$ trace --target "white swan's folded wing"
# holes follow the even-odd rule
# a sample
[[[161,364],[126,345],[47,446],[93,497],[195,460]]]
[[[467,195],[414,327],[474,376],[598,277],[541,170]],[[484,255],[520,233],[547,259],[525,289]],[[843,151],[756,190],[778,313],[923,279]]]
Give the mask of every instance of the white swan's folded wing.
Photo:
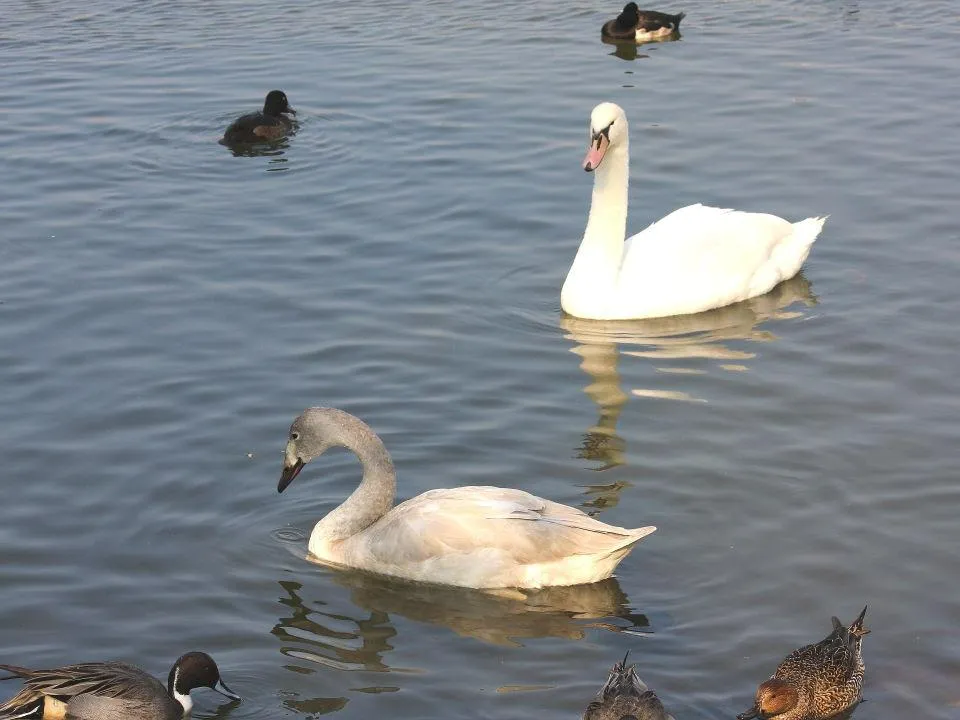
[[[794,226],[786,220],[773,215],[698,205],[681,208],[653,224],[627,241],[617,288],[621,304],[638,304],[638,314],[677,314],[722,306],[765,292],[782,280],[795,274],[806,255],[809,243],[793,252],[799,262],[781,262],[779,256],[794,238]]]

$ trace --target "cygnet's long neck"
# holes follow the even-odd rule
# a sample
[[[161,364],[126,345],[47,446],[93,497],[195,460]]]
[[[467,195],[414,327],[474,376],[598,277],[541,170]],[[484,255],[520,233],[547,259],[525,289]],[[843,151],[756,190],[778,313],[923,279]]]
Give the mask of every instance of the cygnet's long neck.
[[[605,287],[613,289],[621,266],[625,236],[628,207],[629,150],[627,137],[610,147],[595,174],[590,213],[582,242],[567,278],[567,282],[583,283],[589,285],[595,293]]]
[[[334,542],[351,537],[373,524],[393,507],[396,490],[396,477],[393,463],[383,443],[370,427],[357,418],[344,413],[329,439],[333,445],[345,447],[356,454],[362,466],[363,476],[360,485],[343,503],[320,520],[315,527],[310,540],[311,547],[317,542]]]

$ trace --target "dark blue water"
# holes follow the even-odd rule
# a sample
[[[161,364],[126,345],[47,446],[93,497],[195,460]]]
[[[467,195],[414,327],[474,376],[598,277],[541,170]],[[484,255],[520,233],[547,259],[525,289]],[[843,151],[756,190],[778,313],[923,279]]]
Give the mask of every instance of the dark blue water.
[[[20,2],[0,11],[3,189],[0,193],[0,512],[2,661],[40,666],[92,659],[123,658],[160,675],[186,650],[208,650],[246,703],[217,712],[214,695],[197,697],[199,717],[345,717],[456,718],[577,717],[626,649],[677,718],[732,718],[788,650],[826,635],[834,613],[849,621],[868,602],[867,679],[859,720],[960,718],[960,586],[957,465],[960,235],[958,217],[960,19],[952,1],[687,2],[681,41],[645,46],[629,61],[599,42],[599,25],[618,9],[589,3],[409,2],[354,3],[94,2]],[[383,436],[398,466],[400,496],[465,484],[502,484],[589,509],[612,524],[660,526],[603,586],[540,592],[525,601],[385,582],[316,567],[303,560],[309,530],[355,486],[359,468],[346,453],[323,459],[281,497],[275,491],[288,422],[308,405],[337,405],[363,417]],[[801,217],[831,214],[801,277],[752,302],[704,315],[612,326],[561,318],[558,293],[584,228],[592,179],[580,170],[590,109],[603,99],[621,103],[632,121],[631,232],[692,201]],[[299,109],[299,132],[267,154],[238,158],[216,141],[233,116],[255,109],[275,86]]]

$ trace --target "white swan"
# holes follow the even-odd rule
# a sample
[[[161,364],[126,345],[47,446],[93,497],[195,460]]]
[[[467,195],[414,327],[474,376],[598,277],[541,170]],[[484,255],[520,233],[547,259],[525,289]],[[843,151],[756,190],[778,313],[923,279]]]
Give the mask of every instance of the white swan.
[[[308,408],[292,423],[278,491],[282,492],[306,464],[332,447],[343,446],[356,453],[363,467],[363,480],[346,500],[317,523],[309,540],[309,552],[321,561],[414,580],[476,588],[535,588],[589,583],[608,578],[619,563],[641,539],[655,531],[655,526],[630,529],[607,525],[574,508],[543,499],[520,490],[492,487],[464,487],[429,491],[393,507],[396,479],[393,463],[382,441],[364,422],[346,412],[331,408]]]
[[[767,293],[780,282],[797,275],[827,217],[811,218],[793,224],[777,216],[710,207],[698,204],[680,208],[625,241],[628,200],[629,151],[628,127],[625,112],[614,103],[601,103],[591,113],[590,144],[583,169],[595,172],[591,209],[581,245],[561,291],[562,310],[576,317],[601,320],[635,319],[696,313]]]

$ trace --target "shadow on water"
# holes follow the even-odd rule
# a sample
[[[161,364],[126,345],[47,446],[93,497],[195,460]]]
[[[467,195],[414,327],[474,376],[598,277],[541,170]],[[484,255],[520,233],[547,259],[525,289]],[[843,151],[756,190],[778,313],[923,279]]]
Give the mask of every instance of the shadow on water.
[[[282,641],[281,653],[288,657],[342,670],[361,670],[381,672],[396,670],[386,662],[386,654],[394,648],[391,641],[398,633],[390,615],[398,615],[408,620],[445,627],[459,635],[498,645],[519,645],[518,639],[551,637],[579,640],[592,628],[641,634],[649,632],[649,620],[645,615],[634,612],[616,579],[612,578],[594,584],[520,591],[514,589],[491,592],[399,580],[353,571],[331,570],[329,578],[350,591],[351,603],[368,614],[359,619],[322,610],[323,601],[304,601],[302,584],[294,581],[280,581],[285,594],[279,602],[291,609],[291,615],[280,618],[271,632]],[[312,672],[308,667],[293,664],[287,668],[296,672]]]
[[[592,380],[583,390],[599,408],[599,418],[585,433],[575,456],[601,464],[596,470],[604,470],[624,464],[625,443],[617,433],[617,425],[622,411],[631,396],[694,402],[706,402],[682,390],[667,390],[655,388],[635,388],[628,392],[622,389],[618,364],[622,355],[654,360],[660,372],[678,377],[705,374],[705,370],[674,365],[679,361],[716,361],[721,369],[733,372],[748,370],[747,362],[755,357],[754,353],[727,344],[733,342],[771,342],[777,339],[773,333],[758,327],[761,323],[803,317],[803,311],[787,309],[799,302],[811,308],[817,302],[809,283],[801,274],[781,284],[765,295],[726,307],[698,314],[634,321],[603,321],[585,320],[565,315],[559,320],[566,337],[575,343],[572,351],[581,358],[580,366]],[[597,509],[614,505],[621,486],[597,485],[588,490],[599,497],[586,504]],[[621,346],[636,348],[625,350]]]

